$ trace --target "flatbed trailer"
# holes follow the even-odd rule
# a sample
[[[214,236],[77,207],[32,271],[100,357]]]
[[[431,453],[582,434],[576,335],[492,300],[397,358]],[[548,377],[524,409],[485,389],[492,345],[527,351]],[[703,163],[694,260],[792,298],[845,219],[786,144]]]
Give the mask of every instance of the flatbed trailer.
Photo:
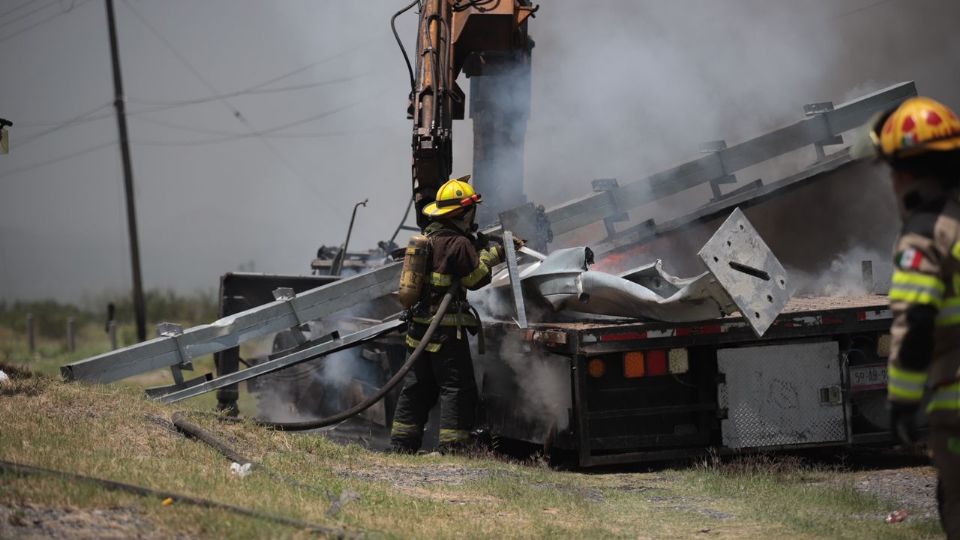
[[[889,443],[892,439],[886,427],[885,396],[891,315],[885,295],[849,297],[795,298],[762,337],[757,337],[739,316],[697,323],[636,322],[623,320],[534,324],[524,331],[507,322],[489,323],[486,330],[489,353],[478,358],[479,386],[487,423],[494,434],[575,453],[580,467],[681,458],[704,453]]]

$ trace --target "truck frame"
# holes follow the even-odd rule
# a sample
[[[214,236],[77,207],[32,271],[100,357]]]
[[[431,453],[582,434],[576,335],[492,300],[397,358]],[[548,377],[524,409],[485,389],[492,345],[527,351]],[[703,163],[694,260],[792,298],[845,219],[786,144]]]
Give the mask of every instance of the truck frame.
[[[479,387],[490,431],[499,435],[577,454],[577,463],[584,467],[678,458],[702,454],[712,449],[721,453],[746,450],[873,444],[892,440],[885,426],[886,355],[889,344],[890,313],[884,295],[856,297],[794,299],[764,335],[758,338],[740,316],[699,323],[674,323],[622,321],[535,324],[523,331],[504,321],[487,326],[492,349],[509,341],[519,345],[527,362],[540,362],[540,373],[556,381],[566,381],[562,419],[556,407],[539,411],[514,378],[515,371],[501,354],[481,360]],[[533,409],[531,414],[516,413]]]

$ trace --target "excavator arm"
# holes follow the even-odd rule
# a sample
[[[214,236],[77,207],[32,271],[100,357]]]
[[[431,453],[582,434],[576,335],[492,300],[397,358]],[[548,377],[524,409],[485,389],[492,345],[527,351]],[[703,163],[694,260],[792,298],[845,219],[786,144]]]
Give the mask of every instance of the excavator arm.
[[[509,76],[513,80],[518,65],[521,80],[521,106],[512,99],[510,107],[498,107],[499,98],[479,100],[474,97],[471,112],[475,119],[475,129],[490,131],[496,122],[478,121],[477,116],[496,118],[498,114],[485,115],[476,109],[505,110],[507,115],[516,116],[515,110],[520,109],[522,125],[518,151],[522,154],[522,134],[525,130],[526,114],[529,104],[529,68],[532,43],[527,34],[527,20],[537,9],[527,0],[422,0],[420,12],[413,86],[407,116],[413,120],[412,147],[413,192],[419,225],[422,229],[426,224],[420,210],[434,199],[437,188],[450,177],[452,170],[452,120],[463,119],[465,110],[465,94],[455,81],[462,71],[469,76]],[[495,135],[484,133],[474,139],[482,144],[501,145]],[[510,179],[519,185],[522,198],[522,159],[519,159],[520,171]],[[475,155],[496,159],[496,151],[490,152],[475,147]],[[481,190],[485,178],[475,176],[475,185]],[[471,94],[478,90],[476,85],[471,88]]]

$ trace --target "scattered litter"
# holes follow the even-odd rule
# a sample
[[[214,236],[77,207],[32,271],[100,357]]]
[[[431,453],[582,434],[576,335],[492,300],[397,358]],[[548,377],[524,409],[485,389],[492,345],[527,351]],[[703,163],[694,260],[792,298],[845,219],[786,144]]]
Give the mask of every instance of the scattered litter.
[[[0,369],[0,383],[4,383],[5,382],[10,381],[10,377],[4,372]]]
[[[909,514],[906,510],[896,510],[887,515],[885,519],[885,523],[898,523],[902,522],[907,518]]]
[[[162,501],[162,505],[165,506],[169,506],[173,504],[174,500],[173,498],[168,497]]]
[[[231,474],[237,476],[241,478],[248,476],[251,472],[251,463],[247,463],[241,464],[236,462],[232,462],[230,466],[230,470]]]
[[[696,531],[700,534],[703,534],[708,533],[712,530],[709,528],[703,528]]]

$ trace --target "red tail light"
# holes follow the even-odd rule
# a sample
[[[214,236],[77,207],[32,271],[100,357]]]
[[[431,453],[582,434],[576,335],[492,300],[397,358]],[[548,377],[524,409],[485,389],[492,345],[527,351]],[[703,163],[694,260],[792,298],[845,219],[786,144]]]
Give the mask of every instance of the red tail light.
[[[668,374],[667,363],[667,358],[666,351],[662,350],[652,350],[646,352],[646,373],[651,376],[660,375]]]

